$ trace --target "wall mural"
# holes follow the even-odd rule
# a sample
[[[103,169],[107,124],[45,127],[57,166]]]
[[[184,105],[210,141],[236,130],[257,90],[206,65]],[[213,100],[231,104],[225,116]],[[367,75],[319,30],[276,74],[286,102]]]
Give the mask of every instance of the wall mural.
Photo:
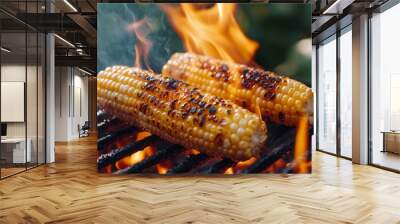
[[[119,174],[140,173],[153,174],[235,174],[258,173],[311,173],[311,141],[313,117],[313,94],[311,90],[311,6],[306,4],[274,4],[248,3],[244,4],[224,3],[138,4],[133,3],[113,4],[98,4],[98,65],[97,88],[98,156],[97,164],[99,172]]]

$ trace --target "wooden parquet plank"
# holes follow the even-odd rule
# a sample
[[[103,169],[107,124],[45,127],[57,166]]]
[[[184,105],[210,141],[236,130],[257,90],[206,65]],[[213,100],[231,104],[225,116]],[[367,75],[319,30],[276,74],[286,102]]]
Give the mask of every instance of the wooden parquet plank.
[[[400,175],[366,166],[354,165],[350,162],[317,152],[313,156],[313,175],[262,175],[216,176],[211,177],[201,176],[171,177],[117,176],[98,174],[96,170],[96,137],[90,137],[66,144],[57,144],[56,153],[57,162],[31,170],[25,173],[0,181],[0,223],[165,223],[375,223],[400,223],[400,182]]]

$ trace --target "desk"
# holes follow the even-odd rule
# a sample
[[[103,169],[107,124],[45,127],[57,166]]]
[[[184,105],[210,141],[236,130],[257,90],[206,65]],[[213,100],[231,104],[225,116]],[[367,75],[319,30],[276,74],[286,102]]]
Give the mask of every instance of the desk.
[[[383,135],[383,151],[381,152],[390,152],[400,154],[400,131],[385,131],[381,132]]]
[[[5,159],[6,163],[20,163],[31,162],[31,145],[32,143],[30,138],[29,137],[25,143],[25,138],[4,138],[6,139],[1,139],[1,148],[2,152],[1,153],[2,159]],[[26,142],[28,143],[25,152],[25,148]]]

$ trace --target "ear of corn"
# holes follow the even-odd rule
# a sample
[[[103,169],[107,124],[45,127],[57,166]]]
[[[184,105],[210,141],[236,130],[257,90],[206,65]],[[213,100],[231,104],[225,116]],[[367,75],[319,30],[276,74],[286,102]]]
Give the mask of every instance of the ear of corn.
[[[273,122],[290,126],[296,126],[302,116],[313,116],[313,97],[312,90],[304,84],[289,78],[280,76],[275,73],[238,64],[228,62],[206,56],[201,56],[188,53],[175,53],[170,59],[164,67],[162,73],[166,75],[183,81],[205,92],[227,99],[231,100],[237,104],[261,115],[268,120],[272,120]]]
[[[257,115],[226,100],[208,94],[204,94],[197,89],[191,87],[187,84],[177,80],[160,76],[148,71],[120,66],[114,66],[100,72],[97,77],[98,89],[98,106],[107,112],[133,124],[175,144],[179,144],[187,148],[194,148],[211,155],[224,156],[236,160],[245,160],[253,157],[257,157],[266,138],[266,128],[264,123]]]

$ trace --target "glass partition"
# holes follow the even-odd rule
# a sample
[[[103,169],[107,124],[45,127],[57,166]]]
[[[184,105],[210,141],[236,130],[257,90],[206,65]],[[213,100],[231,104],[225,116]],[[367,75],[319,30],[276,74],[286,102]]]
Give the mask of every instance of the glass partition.
[[[400,31],[397,27],[400,20],[400,4],[399,4],[381,13],[374,15],[371,19],[371,54],[371,64],[372,68],[371,73],[371,78],[370,119],[372,123],[370,127],[371,147],[371,162],[376,165],[400,171],[400,101],[398,96],[400,95],[400,64],[398,59],[398,55],[400,51]]]
[[[27,69],[26,62],[27,58],[26,43],[26,32],[17,32],[3,33],[1,34],[1,43],[2,49],[7,49],[7,51],[2,50],[1,65],[1,115],[2,132],[1,147],[2,170],[1,171],[2,177],[8,176],[26,170],[26,162],[30,162],[31,154],[26,139],[27,128],[26,123],[26,79]]]
[[[317,146],[319,150],[325,151],[331,153],[336,153],[337,132],[336,121],[336,79],[337,75],[336,70],[336,36],[333,36],[318,46],[318,88],[317,92],[318,96],[318,106],[317,110],[318,116],[318,144]]]
[[[1,138],[0,151],[0,178],[4,178],[11,175],[21,172],[45,162],[45,60],[46,56],[45,49],[45,35],[36,29],[13,17],[12,14],[6,14],[0,11],[0,45],[1,49],[0,66],[0,88],[1,92],[0,103]],[[21,15],[26,12],[31,13],[39,13],[43,12],[44,1],[9,1],[7,2],[0,2],[0,7],[5,6],[14,10]]]
[[[351,25],[342,31],[340,38],[340,98],[340,155],[349,158],[353,157],[352,156],[352,38]]]

